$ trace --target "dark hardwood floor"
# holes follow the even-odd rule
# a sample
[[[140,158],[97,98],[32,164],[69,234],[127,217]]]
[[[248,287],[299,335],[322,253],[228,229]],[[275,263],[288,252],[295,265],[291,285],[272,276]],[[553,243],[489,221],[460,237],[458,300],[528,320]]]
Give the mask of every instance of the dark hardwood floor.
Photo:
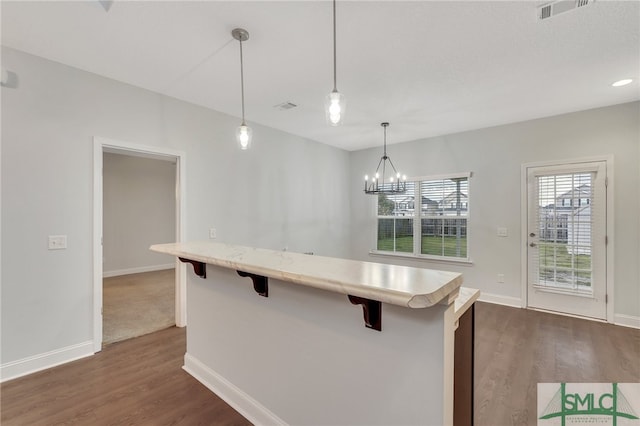
[[[111,345],[97,355],[4,383],[1,388],[1,425],[170,425],[245,425],[249,423],[230,407],[181,369],[185,347],[185,333],[183,329],[172,328]],[[475,424],[485,426],[536,425],[537,382],[640,382],[640,330],[538,312],[482,303],[478,303],[476,309],[476,351]]]
[[[250,423],[209,390],[181,369],[186,346],[186,334],[184,329],[171,328],[110,345],[94,356],[3,383],[0,389],[2,426],[21,425],[249,425]]]
[[[536,425],[537,383],[576,382],[594,383],[599,382],[640,382],[640,330],[547,313],[477,302],[476,319],[475,424],[489,426]]]

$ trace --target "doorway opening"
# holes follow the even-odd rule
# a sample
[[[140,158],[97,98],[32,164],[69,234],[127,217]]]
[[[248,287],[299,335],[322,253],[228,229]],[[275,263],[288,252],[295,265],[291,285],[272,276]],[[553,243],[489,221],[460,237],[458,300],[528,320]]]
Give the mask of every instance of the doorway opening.
[[[103,345],[150,333],[175,325],[175,262],[173,257],[149,251],[149,246],[156,243],[169,243],[175,241],[175,212],[176,158],[168,156],[161,159],[104,150],[103,155]]]
[[[94,143],[94,352],[100,351],[103,345],[175,325],[181,327],[186,325],[186,308],[185,291],[186,269],[177,259],[149,252],[150,244],[181,241],[184,234],[184,154],[178,151],[139,145],[95,137]]]

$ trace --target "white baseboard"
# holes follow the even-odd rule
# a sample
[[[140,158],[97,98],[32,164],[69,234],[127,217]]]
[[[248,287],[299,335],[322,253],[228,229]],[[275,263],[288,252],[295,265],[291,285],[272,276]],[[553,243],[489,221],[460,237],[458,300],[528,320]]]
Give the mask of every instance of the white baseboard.
[[[192,356],[187,353],[185,356],[185,364],[182,368],[186,371],[242,415],[253,424],[258,425],[286,425],[286,423],[272,412],[217,373]]]
[[[130,268],[108,271],[103,271],[103,278],[107,278],[112,277],[133,274],[140,273],[157,271],[175,268],[175,263],[168,264],[159,265],[140,267]]]
[[[480,296],[478,301],[497,304],[513,307],[522,308],[522,300],[519,298],[489,293],[481,292]]]
[[[640,329],[640,317],[621,314],[614,314],[614,324],[616,325]]]
[[[90,356],[94,354],[93,347],[93,341],[86,342],[74,345],[37,355],[0,365],[0,382],[4,382],[13,379],[53,367],[82,358]]]

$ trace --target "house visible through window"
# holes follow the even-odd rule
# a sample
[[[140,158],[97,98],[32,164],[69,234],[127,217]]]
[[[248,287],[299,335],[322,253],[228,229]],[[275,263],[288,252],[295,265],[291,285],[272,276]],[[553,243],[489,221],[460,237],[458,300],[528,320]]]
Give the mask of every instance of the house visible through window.
[[[376,251],[398,253],[430,258],[468,259],[467,228],[469,213],[469,174],[419,179],[407,182],[407,191],[403,194],[378,195],[378,218]]]

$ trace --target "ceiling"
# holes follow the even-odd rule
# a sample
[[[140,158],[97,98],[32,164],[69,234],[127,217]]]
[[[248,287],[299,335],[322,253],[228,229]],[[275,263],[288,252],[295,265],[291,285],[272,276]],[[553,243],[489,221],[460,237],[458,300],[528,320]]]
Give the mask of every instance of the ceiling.
[[[333,128],[324,123],[324,97],[333,89],[332,36],[332,10],[330,1],[114,1],[107,12],[99,1],[2,1],[2,45],[239,117],[240,113],[239,47],[230,30],[242,26],[251,36],[243,45],[247,124],[258,123],[351,151],[382,144],[381,121],[389,121],[388,140],[389,144],[560,114],[640,99],[640,1],[599,1],[540,22],[537,18],[538,1],[337,1],[338,90],[348,98],[345,125]],[[610,83],[623,78],[634,78],[633,84],[614,89]],[[298,107],[283,111],[274,106],[289,101]],[[259,143],[260,134],[254,130],[254,143]]]

